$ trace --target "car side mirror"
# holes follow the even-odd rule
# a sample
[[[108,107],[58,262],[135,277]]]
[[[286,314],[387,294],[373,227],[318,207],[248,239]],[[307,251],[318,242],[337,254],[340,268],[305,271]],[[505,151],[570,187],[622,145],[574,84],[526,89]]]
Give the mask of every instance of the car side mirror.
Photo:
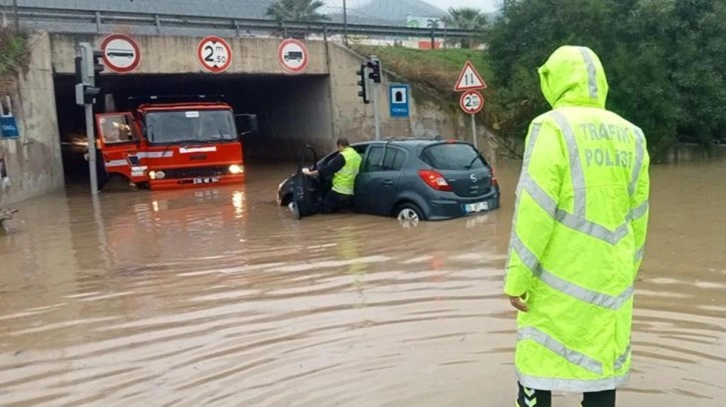
[[[255,114],[236,114],[235,117],[236,124],[240,137],[248,135],[256,135],[258,132],[258,123],[257,118]]]

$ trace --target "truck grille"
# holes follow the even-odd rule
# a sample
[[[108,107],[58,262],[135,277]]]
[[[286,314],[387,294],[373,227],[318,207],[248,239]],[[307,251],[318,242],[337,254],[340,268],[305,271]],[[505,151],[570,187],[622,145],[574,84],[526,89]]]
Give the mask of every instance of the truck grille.
[[[228,166],[211,166],[209,167],[204,167],[182,168],[164,170],[166,180],[167,179],[195,178],[202,177],[213,177],[228,174]]]

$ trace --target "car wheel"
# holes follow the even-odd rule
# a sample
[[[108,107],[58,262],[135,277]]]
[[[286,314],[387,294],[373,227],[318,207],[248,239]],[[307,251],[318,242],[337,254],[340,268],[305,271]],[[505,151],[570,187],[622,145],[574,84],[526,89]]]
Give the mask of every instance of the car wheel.
[[[416,227],[423,218],[421,210],[415,205],[410,203],[405,203],[397,207],[396,211],[396,216],[400,224],[405,227]]]

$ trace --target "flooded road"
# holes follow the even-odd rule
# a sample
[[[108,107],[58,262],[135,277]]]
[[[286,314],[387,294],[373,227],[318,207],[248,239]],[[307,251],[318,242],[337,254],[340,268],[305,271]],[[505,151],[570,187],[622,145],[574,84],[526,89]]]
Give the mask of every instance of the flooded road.
[[[274,200],[275,188],[289,168],[249,167],[249,183],[240,187],[171,192],[123,191],[102,193],[97,216],[83,187],[21,204],[16,233],[0,238],[0,405],[107,406],[153,405],[314,406],[512,406],[516,388],[513,364],[516,316],[501,292],[517,168],[496,168],[503,188],[502,209],[483,216],[402,228],[394,219],[349,214],[318,216],[295,222]],[[651,225],[644,266],[637,284],[633,341],[634,369],[629,387],[618,394],[620,406],[721,406],[726,385],[726,159],[652,168]],[[577,406],[578,397],[557,395],[557,406]]]

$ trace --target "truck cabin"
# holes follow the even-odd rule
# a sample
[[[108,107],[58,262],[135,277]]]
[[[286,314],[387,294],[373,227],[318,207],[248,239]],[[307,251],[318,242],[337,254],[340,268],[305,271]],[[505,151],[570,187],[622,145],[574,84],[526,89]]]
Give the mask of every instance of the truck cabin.
[[[143,135],[150,144],[218,143],[239,141],[232,110],[227,104],[211,104],[171,104],[141,105],[137,111],[137,116],[140,120]]]

